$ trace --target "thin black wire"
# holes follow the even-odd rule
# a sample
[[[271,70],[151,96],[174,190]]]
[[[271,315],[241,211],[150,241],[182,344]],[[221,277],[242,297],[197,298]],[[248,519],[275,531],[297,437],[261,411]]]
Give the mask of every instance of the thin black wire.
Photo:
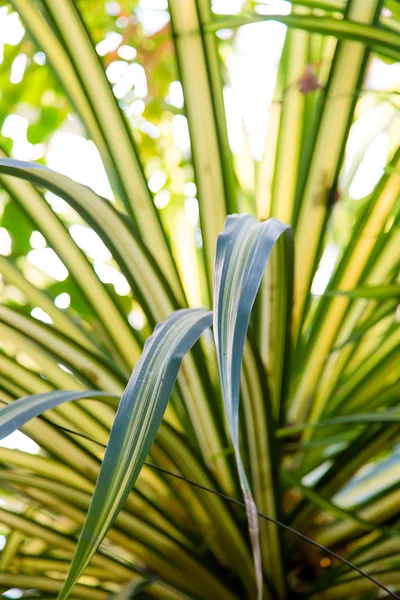
[[[257,510],[258,515],[262,518],[284,529],[325,552],[362,576],[394,598],[400,600],[400,596],[388,588],[366,572],[332,550],[326,547],[286,524]],[[157,465],[145,461],[145,465],[164,474],[168,475],[204,491],[215,495],[231,503],[246,509],[245,503],[244,503],[225,494],[217,491],[185,477],[172,472]],[[56,427],[66,432],[86,439],[104,448],[108,447],[88,436],[65,427],[52,424]]]

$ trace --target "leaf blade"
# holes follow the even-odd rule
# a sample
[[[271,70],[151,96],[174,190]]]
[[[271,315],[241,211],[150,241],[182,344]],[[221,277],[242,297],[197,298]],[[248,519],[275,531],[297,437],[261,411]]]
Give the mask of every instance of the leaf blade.
[[[157,327],[152,336],[147,340],[144,351],[136,366],[120,403],[90,507],[87,516],[69,572],[58,600],[65,600],[110,527],[123,504],[138,475],[159,427],[183,357],[205,329],[211,325],[211,314],[203,309],[189,310],[178,311]]]
[[[57,390],[39,394],[26,396],[17,400],[0,410],[0,439],[2,439],[21,427],[30,420],[46,411],[63,403],[90,398],[98,399],[113,398],[119,397],[110,393],[93,390],[86,390],[82,392],[72,391],[62,391]]]
[[[246,504],[258,589],[258,597],[262,598],[262,582],[261,553],[258,536],[258,518],[257,511],[240,454],[238,425],[239,415],[240,375],[245,341],[250,315],[268,258],[276,241],[284,232],[289,230],[288,226],[274,219],[258,224],[254,217],[243,215],[232,215],[227,218],[224,230],[218,237],[214,281],[214,335],[220,372],[226,414],[235,451],[235,455],[240,481]]]
[[[32,36],[45,53],[53,68],[96,144],[102,156],[108,173],[133,220],[137,223],[142,238],[154,254],[176,295],[185,303],[183,291],[171,250],[150,192],[131,132],[111,88],[79,12],[73,2],[66,0],[42,0],[35,5],[28,0],[13,0],[13,4],[21,15]]]
[[[360,298],[384,300],[394,298],[400,298],[400,284],[390,284],[384,285],[385,284],[377,286],[362,286],[346,290],[327,290],[325,293],[326,296],[331,296],[342,295],[351,298]]]

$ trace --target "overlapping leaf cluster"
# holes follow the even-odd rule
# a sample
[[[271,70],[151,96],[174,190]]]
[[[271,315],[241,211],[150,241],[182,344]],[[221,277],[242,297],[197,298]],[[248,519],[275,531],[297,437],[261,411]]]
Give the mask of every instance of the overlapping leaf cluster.
[[[9,406],[0,417],[3,436],[19,427],[42,447],[39,456],[0,447],[0,482],[5,502],[0,511],[6,542],[0,556],[0,586],[39,591],[41,598],[129,598],[135,593],[154,598],[290,598],[295,593],[308,598],[376,598],[378,591],[372,582],[256,516],[256,509],[283,522],[341,554],[393,590],[400,589],[397,464],[400,334],[396,312],[399,296],[399,221],[400,157],[396,89],[381,95],[366,92],[365,77],[372,54],[393,62],[400,58],[399,26],[394,7],[379,0],[293,1],[291,15],[265,15],[250,1],[239,16],[214,16],[208,0],[169,0],[172,37],[184,93],[199,204],[202,243],[196,254],[208,309],[189,308],[178,248],[156,210],[131,130],[113,94],[80,13],[72,0],[12,0],[31,37],[42,50],[103,160],[116,198],[115,204],[46,167],[9,159],[4,152],[0,161],[0,182],[10,202],[45,239],[67,268],[69,291],[80,300],[70,309],[59,309],[53,301],[57,291],[36,286],[18,256],[0,257],[0,271],[6,285],[19,289],[24,301],[18,306],[7,300],[0,307],[0,400]],[[216,31],[274,17],[289,26],[279,69],[275,100],[271,106],[265,153],[257,175],[257,188],[250,200],[239,190],[237,167],[228,143]],[[366,97],[371,106],[383,105],[382,127],[389,135],[388,164],[372,192],[355,209],[348,191],[363,156],[362,148],[348,173],[342,170],[348,135],[360,103]],[[140,332],[131,327],[122,301],[99,279],[91,259],[73,241],[64,218],[52,210],[44,189],[62,198],[103,240],[144,314],[148,328]],[[324,251],[333,238],[339,251],[325,294],[315,299],[310,291]],[[247,512],[231,507],[223,498],[197,489],[164,473],[168,470],[235,499],[245,497]],[[29,315],[32,308],[39,307],[53,320],[48,326]],[[364,141],[367,149],[379,129]],[[255,216],[238,215],[245,208]],[[41,418],[29,419],[51,407]]]

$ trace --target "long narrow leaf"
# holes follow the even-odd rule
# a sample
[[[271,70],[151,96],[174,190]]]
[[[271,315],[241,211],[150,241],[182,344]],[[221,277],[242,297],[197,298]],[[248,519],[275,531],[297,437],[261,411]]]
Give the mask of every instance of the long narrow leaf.
[[[223,232],[218,236],[214,283],[214,333],[226,412],[235,452],[240,481],[245,499],[258,586],[258,597],[262,598],[262,574],[257,511],[240,454],[239,437],[239,412],[240,376],[244,346],[250,315],[268,258],[276,241],[284,232],[290,230],[287,226],[274,219],[259,224],[253,217],[244,215],[233,215],[228,217]]]
[[[0,411],[0,439],[2,439],[21,427],[27,422],[42,413],[63,403],[90,398],[101,399],[103,400],[118,397],[106,392],[101,392],[94,390],[87,390],[82,392],[70,391],[59,391],[58,390],[45,393],[27,396],[16,401],[7,406]],[[114,406],[117,403],[113,402]]]
[[[212,284],[212,273],[216,239],[223,226],[229,208],[235,205],[235,192],[233,179],[232,160],[227,139],[223,100],[221,87],[215,85],[215,78],[219,76],[218,69],[218,58],[214,38],[203,34],[202,29],[202,19],[209,18],[210,10],[209,3],[202,0],[170,0],[169,4],[174,40],[185,99],[185,104],[191,138],[191,143],[199,197],[200,218],[203,226],[202,230],[206,270],[210,289]]]
[[[25,337],[40,345],[52,356],[56,356],[84,377],[86,372],[87,379],[92,381],[92,387],[97,387],[105,391],[119,392],[124,386],[124,378],[113,367],[112,363],[102,360],[57,331],[49,325],[41,322],[18,310],[5,306],[0,306],[0,327],[3,331],[2,335],[6,336],[10,335],[7,331],[16,333],[15,339]],[[57,370],[58,365],[52,365]]]
[[[75,544],[73,539],[68,535],[55,530],[51,526],[46,526],[28,517],[10,511],[0,507],[0,522],[7,523],[7,525],[20,531],[28,538],[34,537],[42,539],[48,544],[69,553],[73,552]],[[134,569],[126,567],[117,557],[109,557],[103,552],[99,553],[93,558],[92,565],[101,567],[126,578],[133,578]]]
[[[89,188],[73,181],[69,178],[40,164],[27,162],[11,159],[0,159],[0,172],[26,179],[32,183],[45,187],[61,197],[76,210],[93,227],[113,253],[114,257],[124,270],[129,282],[137,293],[144,308],[151,313],[156,321],[166,317],[178,305],[176,301],[172,300],[172,295],[145,247],[121,213],[116,210],[111,203],[98,195]],[[147,306],[150,301],[152,306]]]
[[[357,287],[351,290],[329,290],[325,292],[325,296],[331,296],[342,295],[351,298],[362,298],[382,300],[394,298],[400,298],[400,284],[387,284],[389,285],[371,286],[363,286]]]
[[[9,159],[0,160],[0,172],[6,173],[26,179],[35,184],[43,186],[65,199],[95,230],[109,248],[128,280],[150,320],[154,322],[163,320],[175,309],[179,306],[170,289],[142,242],[138,239],[128,221],[110,203],[85,186],[79,184],[64,176],[38,164]],[[198,366],[190,357],[183,369],[186,381],[184,393],[185,405],[197,433],[198,440],[206,461],[210,461],[211,457],[220,456],[215,463],[215,471],[225,490],[232,491],[232,483],[231,476],[222,452],[223,448],[216,422],[212,418],[212,410],[207,395],[207,374],[200,375]],[[114,306],[105,303],[106,289],[100,285],[95,292],[85,279],[89,275],[86,271],[83,285],[101,308],[101,320],[127,363],[133,366],[136,361],[137,343],[132,330]],[[54,216],[43,198],[47,210],[43,222]],[[132,349],[132,342],[136,344],[136,353]],[[91,272],[92,278],[95,273],[87,263]],[[74,251],[78,249],[72,244]],[[93,382],[88,387],[94,387]]]
[[[70,0],[38,0],[34,3],[29,0],[13,0],[14,6],[20,13],[35,40],[45,53],[53,68],[96,144],[104,160],[107,171],[126,207],[129,214],[135,219],[143,239],[153,253],[175,292],[184,302],[184,296],[171,251],[150,193],[135,146],[132,134],[111,88],[75,3]]]
[[[26,279],[23,274],[13,262],[8,257],[0,256],[0,272],[4,280],[8,283],[16,287],[25,294],[30,305],[41,307],[51,318],[55,327],[60,331],[85,347],[90,349],[94,353],[98,352],[97,348],[91,341],[87,333],[70,318],[68,314],[56,307],[54,303],[46,293],[39,289]]]
[[[98,318],[100,327],[108,345],[124,359],[125,364],[132,368],[140,354],[140,346],[105,286],[100,281],[82,250],[75,244],[68,231],[41,194],[27,181],[2,175],[0,179],[1,183],[10,194],[13,200],[19,204],[32,220],[65,265],[73,279]],[[10,160],[5,159],[5,164],[10,167],[15,163],[11,175],[21,175],[21,172],[17,173],[15,162]],[[42,179],[38,184],[45,187],[45,183]],[[1,159],[5,158],[4,154],[0,151]],[[20,166],[26,164],[19,162]]]
[[[240,433],[242,437],[242,447],[246,448],[246,458],[253,496],[258,510],[274,518],[280,519],[280,485],[278,467],[279,448],[276,442],[274,431],[273,406],[269,389],[270,380],[266,372],[265,367],[254,343],[247,340],[244,350],[243,359],[241,389],[242,419],[240,425]],[[263,520],[260,524],[260,541],[263,567],[267,580],[272,582],[278,598],[286,598],[286,587],[281,532],[274,523]]]
[[[386,423],[391,424],[400,422],[400,412],[398,408],[395,408],[384,411],[365,413],[360,413],[335,417],[315,422],[308,422],[282,428],[277,431],[277,436],[284,438],[292,435],[309,428],[320,428],[344,425],[356,424],[363,425],[370,423]]]
[[[361,43],[353,41],[340,41],[336,47],[327,83],[325,87],[320,110],[316,111],[317,130],[301,170],[296,200],[296,240],[295,303],[293,314],[293,322],[296,333],[300,333],[309,307],[311,285],[322,251],[322,244],[329,214],[333,205],[338,184],[338,178],[357,99],[363,81],[370,49]],[[375,0],[366,3],[362,0],[352,0],[347,3],[344,22],[356,21],[370,25],[375,25],[382,6],[382,0]]]
[[[142,355],[136,366],[120,403],[85,524],[80,537],[70,570],[58,600],[65,599],[82,573],[115,519],[137,478],[158,430],[183,357],[190,349],[204,330],[210,326],[212,321],[212,314],[201,309],[191,311],[187,309],[174,313],[164,322],[157,326],[153,334],[147,341]]]
[[[219,29],[234,28],[254,22],[267,21],[271,20],[280,22],[288,26],[313,32],[317,32],[322,34],[335,36],[341,39],[347,39],[361,42],[376,48],[379,52],[391,58],[399,59],[400,55],[400,40],[398,34],[393,31],[389,31],[383,28],[370,26],[356,21],[309,15],[285,15],[276,14],[272,15],[253,15],[241,17],[229,16],[231,17],[221,17],[210,22],[205,29],[208,31],[218,31]]]

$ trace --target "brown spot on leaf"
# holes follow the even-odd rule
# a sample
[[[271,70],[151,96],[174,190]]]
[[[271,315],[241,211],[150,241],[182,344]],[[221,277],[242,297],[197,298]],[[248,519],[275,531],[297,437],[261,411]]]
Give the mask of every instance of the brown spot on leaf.
[[[314,65],[311,64],[306,66],[302,75],[298,81],[298,87],[301,93],[305,94],[309,94],[313,92],[322,87],[318,79],[318,76]]]

